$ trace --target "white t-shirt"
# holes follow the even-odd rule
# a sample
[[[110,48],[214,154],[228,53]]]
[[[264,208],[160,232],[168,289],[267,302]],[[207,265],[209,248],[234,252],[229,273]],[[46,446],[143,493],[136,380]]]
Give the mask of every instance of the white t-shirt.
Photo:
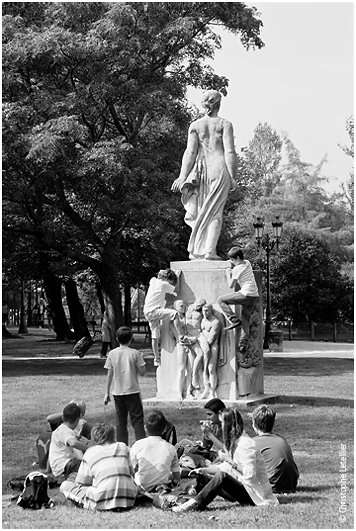
[[[127,346],[121,346],[112,350],[111,350],[107,358],[104,368],[109,369],[113,369],[113,395],[123,395],[139,393],[140,391],[138,379],[138,367],[144,366],[145,362],[140,351],[131,348]]]
[[[243,295],[248,296],[257,297],[259,296],[258,289],[250,262],[245,259],[243,264],[236,265],[232,270],[231,275],[232,279],[236,280],[240,286],[240,291]]]
[[[131,461],[135,470],[137,464],[138,468],[135,474],[135,483],[147,490],[151,489],[155,486],[162,484],[168,484],[170,472],[179,472],[180,470],[177,454],[174,446],[163,439],[159,436],[147,436],[149,437],[136,441],[131,448]]]
[[[167,293],[177,295],[174,293],[175,287],[166,281],[154,277],[150,280],[148,292],[146,296],[143,310],[145,315],[156,308],[163,308],[166,302],[165,299],[165,294]]]
[[[49,463],[53,473],[55,477],[56,477],[62,474],[66,465],[74,456],[73,448],[67,445],[67,441],[70,439],[76,439],[75,432],[66,425],[67,424],[62,423],[52,434],[49,451]]]
[[[260,451],[253,440],[244,431],[239,440],[233,456],[233,460],[237,465],[242,474],[231,467],[227,461],[217,465],[219,469],[228,473],[241,482],[255,504],[259,506],[270,505],[279,505],[277,497],[273,494],[271,486],[269,482],[264,460]]]

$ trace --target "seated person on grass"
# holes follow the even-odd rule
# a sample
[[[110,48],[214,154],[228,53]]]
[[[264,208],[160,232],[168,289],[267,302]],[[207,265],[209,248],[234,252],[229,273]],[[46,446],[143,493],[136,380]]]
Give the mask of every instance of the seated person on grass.
[[[135,473],[135,483],[144,490],[149,492],[154,490],[156,486],[173,484],[177,485],[180,481],[180,469],[176,450],[173,445],[169,443],[161,437],[166,425],[166,420],[161,411],[153,410],[147,416],[145,426],[148,436],[135,442],[131,449],[131,458]]]
[[[205,484],[198,494],[183,504],[173,507],[172,511],[178,513],[194,510],[204,510],[218,495],[228,500],[237,502],[241,505],[259,506],[278,505],[278,501],[271,489],[262,455],[251,438],[245,433],[243,420],[237,408],[227,408],[221,412],[221,416],[223,439],[223,449],[219,451],[219,456],[223,462],[191,471],[191,475],[201,475],[201,484]],[[206,435],[220,446],[220,442],[206,427]]]
[[[103,423],[95,425],[92,431],[92,440],[95,445],[88,449],[84,456],[78,471],[75,481],[64,481],[60,488],[60,492],[77,506],[93,510],[116,510],[132,508],[135,502],[138,490],[133,478],[133,469],[130,457],[130,451],[124,442],[115,442],[115,428],[111,425]]]
[[[84,418],[86,410],[86,405],[84,401],[80,399],[74,399],[69,402],[71,404],[75,404],[79,407],[80,411],[80,418],[78,424],[74,430],[77,439],[85,443],[86,441],[90,440],[92,427]],[[46,419],[50,426],[52,431],[55,431],[63,422],[61,413],[53,413],[55,414],[48,415]]]
[[[207,411],[207,421],[210,425],[211,433],[220,441],[222,441],[222,432],[221,423],[219,415],[221,411],[225,409],[226,407],[222,400],[218,398],[213,398],[206,403],[204,407]],[[224,446],[221,442],[221,447],[217,447],[217,445],[210,439],[205,436],[203,438],[202,445],[211,452],[211,461],[218,456],[218,451]],[[206,426],[206,422],[201,422],[202,426],[203,436]]]
[[[269,479],[273,492],[277,493],[292,492],[296,490],[299,474],[298,469],[293,457],[292,451],[287,441],[282,437],[272,432],[274,426],[276,414],[275,410],[271,407],[267,405],[260,405],[252,412],[252,425],[254,430],[258,436],[253,439],[256,445],[261,452],[264,459]]]
[[[66,480],[69,475],[77,472],[84,452],[86,452],[88,446],[82,442],[78,441],[74,430],[77,426],[81,415],[80,408],[75,404],[68,404],[63,410],[62,416],[63,420],[62,424],[52,433],[51,441],[49,449],[49,457],[48,462],[54,476],[57,477],[64,474]]]

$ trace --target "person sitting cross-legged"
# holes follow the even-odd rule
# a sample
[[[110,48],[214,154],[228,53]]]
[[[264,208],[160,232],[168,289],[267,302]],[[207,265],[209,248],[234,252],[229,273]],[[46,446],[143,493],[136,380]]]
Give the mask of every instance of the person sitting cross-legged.
[[[65,480],[60,487],[60,492],[69,500],[79,507],[94,510],[114,510],[131,508],[135,503],[138,490],[133,478],[133,469],[130,457],[130,450],[126,444],[121,442],[115,442],[115,430],[113,425],[103,423],[95,425],[92,431],[92,440],[95,445],[87,450],[80,465],[75,482]]]
[[[139,440],[134,443],[131,449],[131,458],[135,473],[135,483],[144,490],[149,492],[161,485],[177,485],[180,481],[180,468],[175,447],[161,437],[166,425],[166,420],[162,412],[158,410],[153,410],[147,415],[145,425],[148,436],[144,439]]]
[[[206,484],[198,494],[186,502],[172,508],[172,512],[179,513],[194,510],[204,510],[218,495],[230,501],[238,501],[241,505],[260,506],[278,505],[278,500],[272,492],[262,455],[251,438],[243,430],[243,420],[237,408],[226,408],[221,414],[223,440],[224,448],[218,452],[223,462],[209,467],[193,470],[190,475],[202,474]],[[214,435],[209,435],[215,440]]]
[[[261,452],[264,459],[269,479],[273,492],[278,493],[292,492],[296,490],[299,476],[298,468],[294,460],[291,448],[287,441],[282,437],[272,432],[275,423],[276,413],[272,407],[262,404],[255,409],[252,413],[252,425],[254,430],[258,436],[253,439],[256,445]]]

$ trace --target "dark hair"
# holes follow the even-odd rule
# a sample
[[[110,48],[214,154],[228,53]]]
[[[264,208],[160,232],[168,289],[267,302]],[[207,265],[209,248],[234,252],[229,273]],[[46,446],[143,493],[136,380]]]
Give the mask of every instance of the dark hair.
[[[243,432],[244,426],[243,420],[241,415],[237,408],[227,408],[221,412],[222,420],[222,431],[223,441],[226,448],[229,452],[232,458],[235,451],[238,441],[241,436]]]
[[[239,247],[235,246],[230,249],[228,253],[228,257],[232,259],[240,258],[242,261],[244,258],[243,250]]]
[[[115,430],[113,426],[109,424],[103,423],[99,423],[94,426],[91,431],[91,440],[97,445],[101,445],[107,442],[111,443],[115,443]]]
[[[165,280],[169,282],[174,285],[178,284],[177,283],[177,276],[175,272],[173,270],[169,269],[164,269],[166,270],[160,270],[157,276],[158,279]]]
[[[67,422],[72,423],[79,419],[81,415],[81,411],[77,404],[73,404],[75,403],[71,403],[64,407],[62,415],[63,422]]]
[[[152,436],[161,436],[165,428],[166,424],[166,419],[161,411],[157,410],[152,410],[148,415],[146,419],[145,424],[148,434]]]
[[[272,432],[276,417],[276,413],[274,409],[268,405],[262,404],[255,409],[252,413],[252,419],[256,428],[261,431],[267,433]]]
[[[226,405],[218,398],[214,398],[210,400],[204,405],[205,410],[206,409],[208,409],[212,411],[217,414],[217,412],[218,414],[221,410],[226,409]]]
[[[122,326],[117,330],[116,335],[117,339],[121,346],[122,345],[128,345],[132,338],[132,331],[130,327],[126,326]]]

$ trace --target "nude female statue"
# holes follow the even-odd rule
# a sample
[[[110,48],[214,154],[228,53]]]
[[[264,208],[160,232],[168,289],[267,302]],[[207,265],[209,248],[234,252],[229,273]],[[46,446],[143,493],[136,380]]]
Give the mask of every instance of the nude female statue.
[[[236,189],[237,159],[234,144],[232,123],[218,116],[221,100],[221,93],[214,90],[205,91],[201,105],[206,109],[206,115],[192,123],[189,129],[187,147],[183,156],[180,176],[173,182],[172,191],[180,191],[182,195],[182,202],[186,211],[185,221],[192,229],[191,235],[188,246],[190,260],[198,259],[217,260],[221,258],[216,254],[217,243],[221,232],[223,211],[229,192]]]

